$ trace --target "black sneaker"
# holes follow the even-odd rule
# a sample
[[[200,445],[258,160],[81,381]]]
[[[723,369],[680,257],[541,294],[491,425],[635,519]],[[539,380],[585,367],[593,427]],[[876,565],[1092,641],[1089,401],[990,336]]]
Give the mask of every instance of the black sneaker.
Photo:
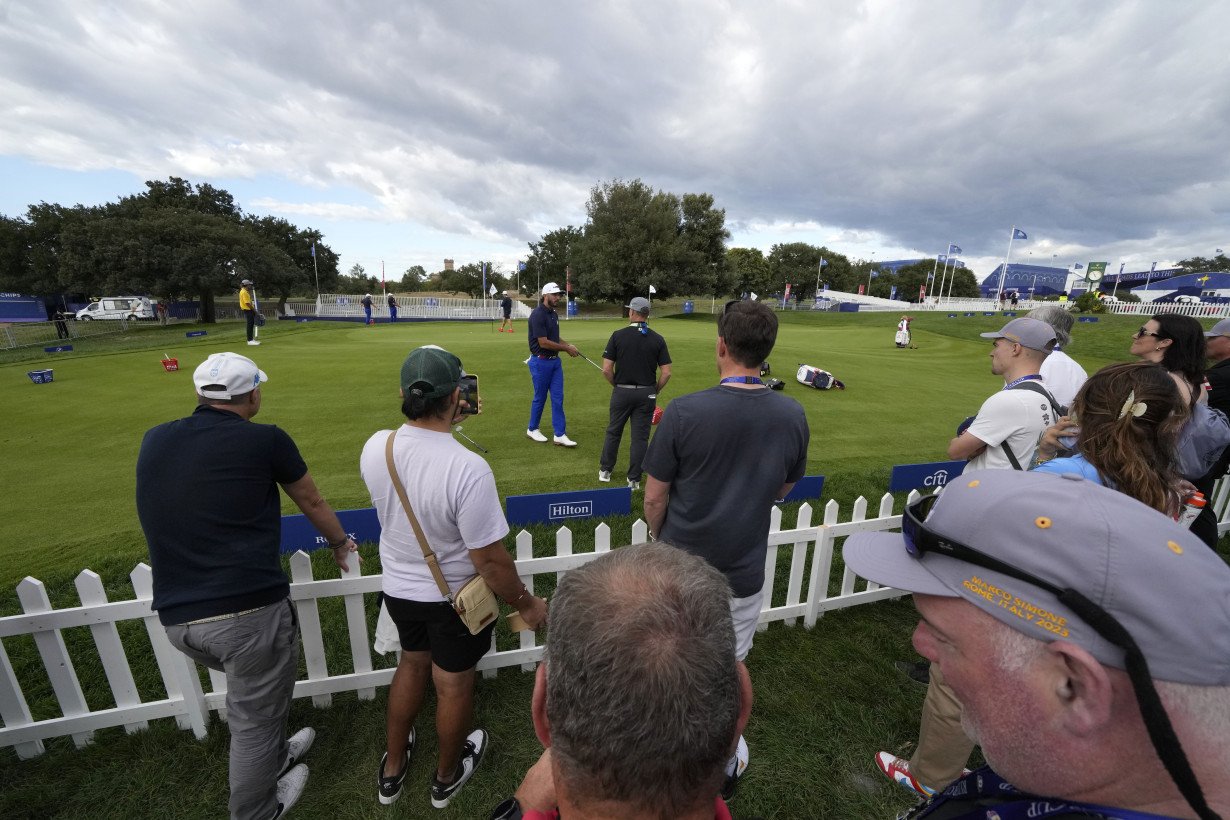
[[[450,801],[473,774],[483,757],[488,743],[488,733],[482,729],[476,729],[467,736],[453,781],[448,784],[441,783],[433,773],[431,791],[431,800],[434,808],[446,808]]]
[[[409,767],[409,763],[415,746],[415,732],[412,727],[409,735],[401,769],[395,775],[387,777],[384,774],[384,768],[388,755],[387,751],[382,755],[377,774],[378,786],[378,797],[381,804],[389,805],[397,801],[402,792],[403,784]]]
[[[727,766],[728,771],[722,785],[720,795],[724,801],[732,800],[750,760],[748,745],[741,734],[738,741],[735,754]]]

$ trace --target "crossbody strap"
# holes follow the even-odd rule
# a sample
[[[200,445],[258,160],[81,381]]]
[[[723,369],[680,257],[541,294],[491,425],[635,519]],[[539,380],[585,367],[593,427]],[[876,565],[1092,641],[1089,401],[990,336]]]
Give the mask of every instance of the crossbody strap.
[[[1042,385],[1032,381],[1025,381],[1008,388],[1015,390],[1023,389],[1038,393],[1046,398],[1057,421],[1059,417],[1065,415],[1065,409],[1058,405],[1048,390]],[[1022,467],[1005,440],[1001,446],[1014,470],[1022,471]]]
[[[392,482],[422,550],[426,562],[442,594],[451,605],[453,601],[453,596],[443,576],[434,553],[431,549],[424,533],[415,515],[403,485],[394,466],[393,451],[396,429],[388,435],[385,450],[386,462]]]

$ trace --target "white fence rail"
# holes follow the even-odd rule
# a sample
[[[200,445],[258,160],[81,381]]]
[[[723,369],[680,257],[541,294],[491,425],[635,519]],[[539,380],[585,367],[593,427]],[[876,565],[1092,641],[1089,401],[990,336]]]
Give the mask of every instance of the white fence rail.
[[[23,614],[0,618],[0,747],[12,746],[22,759],[41,755],[46,739],[70,735],[79,748],[89,743],[97,729],[122,726],[130,733],[144,729],[151,719],[174,717],[180,727],[204,738],[211,710],[225,719],[225,677],[210,669],[206,688],[194,663],[172,647],[151,607],[152,581],[150,567],[140,563],[130,575],[135,598],[108,602],[100,576],[86,569],[76,579],[81,606],[53,610],[42,582],[28,577],[16,587]],[[893,529],[899,525],[891,494],[884,495],[873,518],[867,518],[867,500],[858,498],[846,523],[839,522],[839,507],[834,500],[825,505],[823,524],[812,525],[812,506],[801,505],[794,528],[782,529],[780,508],[773,509],[766,562],[765,599],[759,620],[761,630],[776,620],[793,626],[800,617],[809,629],[825,611],[901,596],[900,591],[860,582],[848,570],[840,579],[832,578],[834,540],[856,532]],[[316,707],[329,707],[333,693],[355,691],[362,700],[374,697],[376,687],[390,684],[394,669],[372,669],[374,625],[367,619],[363,597],[381,589],[380,575],[363,576],[358,562],[339,578],[315,579],[309,555],[300,551],[291,557],[291,598],[298,612],[307,677],[296,682],[294,697],[311,697]],[[603,523],[596,528],[594,552],[573,553],[573,533],[565,527],[557,531],[554,555],[534,557],[531,536],[523,530],[515,538],[517,572],[528,588],[541,593],[547,590],[546,578],[555,578],[611,549],[609,528]],[[115,706],[91,709],[79,680],[62,630],[88,626]],[[31,635],[46,678],[27,682],[28,688],[44,697],[54,694],[61,716],[35,720],[21,684],[4,646],[4,640]],[[544,651],[534,632],[518,632],[515,649],[493,649],[477,665],[487,677],[508,666],[531,670]],[[340,598],[345,620],[345,670],[330,673],[326,664],[326,632],[322,627],[319,602]],[[133,664],[157,668],[166,696],[142,703],[131,670]],[[153,656],[151,665],[142,641],[121,641],[119,624],[131,621],[141,622]],[[640,520],[632,526],[632,543],[646,541],[647,526]],[[782,551],[790,556],[788,572],[776,571]],[[96,703],[104,698],[97,691],[88,698]]]
[[[503,318],[499,299],[479,299],[417,296],[395,296],[399,319],[477,319],[486,320]],[[315,301],[287,301],[287,316],[326,318],[365,318],[360,294],[323,294]],[[390,319],[386,297],[373,295],[372,318]],[[526,319],[532,309],[524,303],[514,299],[512,303],[512,318]]]

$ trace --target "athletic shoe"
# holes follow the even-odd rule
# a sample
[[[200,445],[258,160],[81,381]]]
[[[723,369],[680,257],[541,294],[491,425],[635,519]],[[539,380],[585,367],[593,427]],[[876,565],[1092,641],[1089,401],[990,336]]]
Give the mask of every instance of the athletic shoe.
[[[609,470],[600,470],[598,474],[598,481],[603,482],[609,483],[612,478],[612,472]]]
[[[283,775],[303,759],[312,746],[316,732],[310,727],[304,727],[288,739],[288,751],[287,758],[278,777]]]
[[[409,764],[415,745],[415,732],[412,726],[409,734],[401,768],[395,775],[385,777],[384,768],[388,756],[387,751],[382,755],[377,774],[379,803],[389,805],[395,802],[401,795],[405,778],[408,772]]]
[[[726,776],[721,789],[721,799],[728,801],[733,798],[741,778],[746,770],[750,760],[749,748],[742,734],[739,739],[734,757],[728,762]]]
[[[641,485],[639,481],[628,479],[627,484],[628,488],[634,491],[638,491],[641,489]]]
[[[482,729],[477,729],[468,734],[452,783],[442,784],[433,773],[431,792],[432,806],[439,809],[447,807],[450,801],[473,774],[482,759],[488,744],[488,733]]]
[[[256,340],[251,340],[246,343],[250,346],[256,346],[260,345],[260,342]]]
[[[577,442],[572,441],[566,434],[562,435],[554,436],[553,443],[556,445],[569,448],[577,446]]]
[[[531,430],[527,430],[527,437],[536,442],[545,442],[548,440],[544,434],[538,429]]]
[[[276,786],[276,794],[278,806],[274,816],[274,820],[285,816],[296,805],[303,793],[309,774],[308,767],[302,763],[293,767],[278,779]]]
[[[929,797],[935,794],[935,789],[922,784],[910,771],[908,761],[886,752],[882,751],[875,756],[876,765],[885,776],[907,789],[923,797]]]

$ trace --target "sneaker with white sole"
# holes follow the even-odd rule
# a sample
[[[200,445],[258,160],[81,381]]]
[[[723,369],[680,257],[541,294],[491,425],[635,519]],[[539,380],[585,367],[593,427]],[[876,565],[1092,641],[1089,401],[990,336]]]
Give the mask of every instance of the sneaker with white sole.
[[[882,751],[877,753],[875,759],[878,769],[887,777],[903,787],[923,797],[929,797],[935,794],[935,789],[920,782],[910,770],[908,760],[898,757],[887,752]]]
[[[280,777],[297,764],[301,762],[313,744],[316,733],[311,727],[304,727],[288,739],[288,754],[279,776]]]
[[[533,429],[531,430],[527,430],[527,437],[536,442],[545,442],[549,439],[538,429]]]
[[[609,483],[612,479],[612,471],[608,470],[600,470],[598,474],[598,481],[603,482]]]
[[[738,741],[735,754],[728,763],[726,775],[720,792],[722,799],[728,801],[733,798],[739,783],[750,761],[749,747],[741,734]]]
[[[389,805],[397,801],[401,795],[405,778],[408,772],[410,762],[415,746],[415,732],[412,726],[409,735],[400,770],[395,775],[385,776],[384,771],[388,755],[387,751],[382,755],[377,774],[379,803]]]
[[[256,346],[260,345],[260,342],[256,340],[251,340],[246,343],[250,346]]]
[[[569,448],[577,446],[577,443],[572,440],[565,434],[554,436],[553,441],[555,445]]]
[[[467,736],[453,781],[448,784],[442,784],[433,773],[431,789],[431,801],[434,808],[446,808],[450,801],[473,774],[482,759],[488,744],[488,733],[482,729],[476,729]]]
[[[299,800],[305,788],[309,773],[308,768],[305,764],[299,764],[294,766],[277,780],[276,791],[278,807],[273,820],[286,816]]]
[[[641,485],[640,481],[630,479],[627,481],[627,485],[630,490],[637,491],[641,490]]]

